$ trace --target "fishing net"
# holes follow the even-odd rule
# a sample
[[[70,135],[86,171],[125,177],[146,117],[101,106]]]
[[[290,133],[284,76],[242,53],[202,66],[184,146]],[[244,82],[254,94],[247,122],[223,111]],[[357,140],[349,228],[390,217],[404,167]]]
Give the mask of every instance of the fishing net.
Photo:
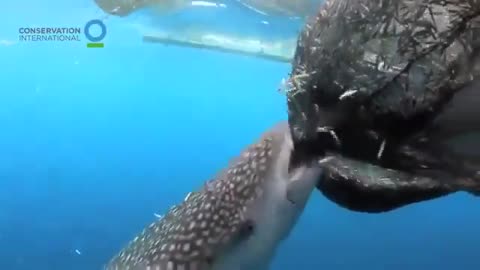
[[[371,128],[383,135],[393,134],[408,135],[424,127],[432,118],[436,117],[455,94],[480,78],[480,0],[328,0],[315,17],[306,25],[298,40],[291,76],[284,86],[288,98],[289,120],[295,141],[314,140],[320,129],[345,125],[367,129]]]

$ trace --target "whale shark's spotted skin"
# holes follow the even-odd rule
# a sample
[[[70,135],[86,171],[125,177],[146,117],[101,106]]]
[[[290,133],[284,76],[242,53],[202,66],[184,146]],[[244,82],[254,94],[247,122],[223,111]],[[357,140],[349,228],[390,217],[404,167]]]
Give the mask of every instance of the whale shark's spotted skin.
[[[260,140],[243,151],[239,157],[232,161],[228,168],[206,184],[200,191],[191,193],[180,205],[171,208],[164,218],[155,222],[148,227],[107,264],[106,270],[266,270],[280,241],[285,238],[293,227],[320,175],[320,169],[303,167],[289,172],[288,168],[292,145],[287,123],[282,123],[262,136]]]

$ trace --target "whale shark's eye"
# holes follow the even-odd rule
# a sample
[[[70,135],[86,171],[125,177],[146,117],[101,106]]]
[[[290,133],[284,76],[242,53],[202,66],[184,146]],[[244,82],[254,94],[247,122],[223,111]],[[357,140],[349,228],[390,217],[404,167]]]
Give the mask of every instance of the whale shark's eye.
[[[253,232],[254,228],[253,224],[251,223],[250,223],[246,225],[246,231],[249,233]]]
[[[213,257],[209,256],[205,257],[205,260],[208,265],[212,265],[213,263]]]

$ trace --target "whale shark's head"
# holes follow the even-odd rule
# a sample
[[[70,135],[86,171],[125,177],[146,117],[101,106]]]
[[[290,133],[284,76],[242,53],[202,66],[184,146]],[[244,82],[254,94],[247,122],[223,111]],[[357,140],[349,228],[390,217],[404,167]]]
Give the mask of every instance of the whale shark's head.
[[[303,169],[290,173],[288,166],[292,145],[287,124],[281,124],[263,135],[260,140],[243,151],[239,157],[233,160],[228,167],[198,191],[190,193],[180,205],[171,208],[165,216],[149,226],[110,261],[106,268],[108,270],[242,270],[247,269],[238,266],[239,261],[231,257],[254,261],[262,261],[263,258],[255,258],[270,252],[259,253],[243,250],[250,246],[262,246],[263,242],[271,241],[269,248],[274,248],[274,244],[284,238],[284,235],[275,235],[275,225],[284,222],[293,222],[282,218],[276,220],[282,213],[284,205],[303,204],[315,186],[316,180],[302,181],[304,173],[314,171],[315,174],[308,174],[310,180],[318,176],[318,169],[307,170]],[[251,268],[252,262],[244,263]],[[289,206],[288,211],[295,208]],[[288,233],[282,230],[281,234]]]

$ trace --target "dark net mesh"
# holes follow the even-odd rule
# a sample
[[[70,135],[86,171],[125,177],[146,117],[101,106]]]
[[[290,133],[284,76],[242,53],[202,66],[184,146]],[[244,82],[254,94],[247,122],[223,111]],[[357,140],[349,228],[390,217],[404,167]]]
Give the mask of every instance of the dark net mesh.
[[[347,127],[365,130],[370,129],[384,137],[407,136],[418,131],[441,112],[455,94],[480,77],[480,0],[328,0],[317,15],[305,27],[299,38],[294,60],[292,73],[285,86],[288,98],[289,120],[296,142],[314,140],[321,129]]]

